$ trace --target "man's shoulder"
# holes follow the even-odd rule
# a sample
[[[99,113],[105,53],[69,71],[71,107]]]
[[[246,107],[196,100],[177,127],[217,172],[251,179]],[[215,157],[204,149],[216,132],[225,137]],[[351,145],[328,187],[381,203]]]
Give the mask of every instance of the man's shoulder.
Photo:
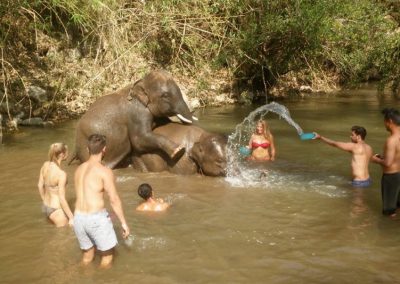
[[[400,135],[398,134],[394,134],[390,135],[387,139],[387,143],[391,143],[392,145],[392,143],[396,145],[400,145]]]
[[[104,174],[112,174],[112,170],[109,168],[100,163],[92,163],[87,161],[78,166],[77,170],[76,168],[76,173],[78,173],[84,171],[86,174],[90,172],[90,173],[94,174],[93,173],[101,175]]]
[[[365,149],[372,150],[371,144],[370,146],[369,144],[364,142],[363,144],[362,144]]]
[[[146,203],[144,202],[142,203],[136,207],[136,210],[139,211],[144,211],[148,210],[148,207]]]
[[[96,169],[101,172],[107,174],[113,174],[113,173],[112,169],[111,169],[103,164],[102,163],[98,163],[96,166]]]

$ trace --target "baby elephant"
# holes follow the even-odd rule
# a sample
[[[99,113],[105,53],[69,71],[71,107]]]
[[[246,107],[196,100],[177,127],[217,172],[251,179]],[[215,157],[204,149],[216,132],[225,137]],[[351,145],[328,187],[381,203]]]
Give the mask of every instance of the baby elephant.
[[[186,175],[199,173],[209,176],[224,176],[226,173],[226,151],[227,139],[224,135],[210,133],[199,127],[192,125],[185,125],[178,123],[171,122],[158,127],[153,130],[156,134],[164,136],[174,142],[185,146],[186,152],[181,156],[172,159],[162,151],[158,150],[141,155],[133,156],[132,165],[134,169],[144,172],[158,172],[167,170],[173,173]]]

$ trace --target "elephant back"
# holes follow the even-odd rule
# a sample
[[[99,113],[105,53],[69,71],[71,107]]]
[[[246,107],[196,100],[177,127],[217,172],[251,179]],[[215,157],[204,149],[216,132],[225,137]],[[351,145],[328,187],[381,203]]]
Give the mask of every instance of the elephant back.
[[[89,108],[83,117],[104,117],[109,119],[112,117],[119,116],[126,111],[129,106],[129,102],[128,98],[129,92],[133,85],[129,85],[112,93],[103,96],[97,99]]]
[[[184,143],[187,150],[189,150],[195,142],[199,140],[201,136],[207,133],[204,129],[194,125],[187,125],[175,122],[171,122],[164,125],[158,127],[153,130],[156,133],[167,137],[174,142],[179,144]]]

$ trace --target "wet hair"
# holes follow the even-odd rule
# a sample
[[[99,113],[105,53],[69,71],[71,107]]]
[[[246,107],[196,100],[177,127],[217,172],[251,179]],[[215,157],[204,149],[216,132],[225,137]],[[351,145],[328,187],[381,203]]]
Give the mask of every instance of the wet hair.
[[[65,153],[67,153],[68,149],[67,145],[61,142],[57,142],[59,143],[55,143],[51,144],[49,150],[48,155],[49,161],[54,162],[56,162],[60,154]]]
[[[266,139],[271,140],[272,133],[271,135],[271,133],[268,125],[266,121],[261,119],[257,121],[256,126],[256,128],[258,123],[259,125],[259,123],[263,125],[263,131],[264,129],[263,135]]]
[[[92,155],[96,155],[100,153],[106,145],[106,137],[103,135],[97,134],[93,134],[88,137],[88,146],[89,154]]]
[[[393,108],[384,108],[381,113],[384,115],[384,119],[385,121],[392,120],[393,123],[399,126],[400,126],[400,115],[399,111]]]
[[[361,126],[352,126],[351,131],[355,133],[355,134],[360,136],[362,139],[363,140],[364,140],[367,134],[367,132],[365,128]]]
[[[141,197],[145,200],[148,200],[151,196],[152,198],[152,188],[149,184],[145,183],[139,185],[138,190],[138,195]]]

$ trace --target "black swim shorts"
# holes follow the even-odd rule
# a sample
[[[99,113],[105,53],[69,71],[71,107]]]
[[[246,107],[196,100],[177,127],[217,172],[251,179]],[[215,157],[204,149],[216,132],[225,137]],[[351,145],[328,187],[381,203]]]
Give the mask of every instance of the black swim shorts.
[[[390,215],[395,213],[400,204],[399,200],[400,194],[400,172],[397,173],[385,174],[382,175],[381,183],[381,187],[383,206],[383,215]]]

